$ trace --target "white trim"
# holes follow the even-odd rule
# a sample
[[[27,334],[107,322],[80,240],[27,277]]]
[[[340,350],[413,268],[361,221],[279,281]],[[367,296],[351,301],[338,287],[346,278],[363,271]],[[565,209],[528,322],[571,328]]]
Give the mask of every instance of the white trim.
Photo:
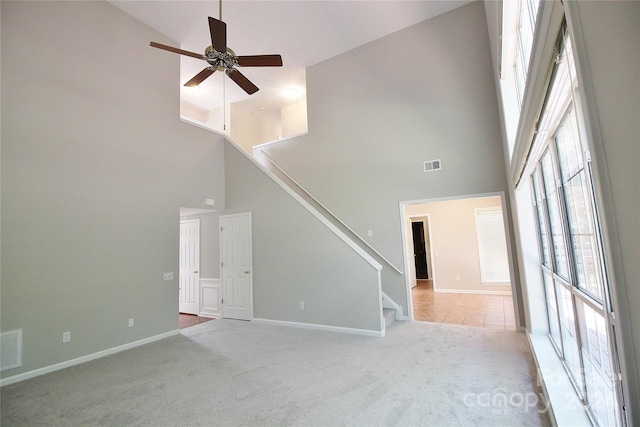
[[[349,237],[324,217],[298,194],[291,189],[281,180],[270,171],[262,165],[251,155],[238,145],[230,136],[208,128],[201,126],[200,127],[221,136],[242,155],[270,178],[321,222],[331,230],[343,241],[377,270],[382,270],[382,266]],[[186,119],[181,118],[182,121],[200,126]]]
[[[308,135],[308,131],[304,132],[289,136],[285,137],[272,141],[267,142],[252,146],[253,151],[262,149],[262,148],[282,142],[296,138]]]
[[[469,294],[493,295],[513,296],[512,291],[485,290],[481,290],[461,289],[438,289],[433,291],[436,293],[446,293]]]
[[[529,65],[525,85],[525,92],[523,96],[513,152],[510,161],[510,169],[507,173],[510,177],[512,184],[517,188],[520,183],[534,136],[535,125],[539,118],[543,105],[546,93],[552,76],[554,51],[564,16],[562,3],[557,1],[548,2],[540,1]]]
[[[213,318],[221,318],[221,312],[220,297],[221,293],[220,278],[200,278],[200,300],[199,311],[198,316],[202,317]],[[208,309],[203,306],[203,290],[208,288],[218,289],[218,308],[216,313],[214,309]]]
[[[511,237],[506,216],[504,214],[506,211],[506,196],[504,190],[495,192],[443,197],[438,198],[401,201],[399,203],[401,228],[403,257],[405,261],[405,289],[407,302],[408,306],[409,320],[414,321],[412,289],[409,281],[407,245],[407,230],[405,226],[405,220],[418,216],[428,216],[428,214],[405,214],[404,206],[437,202],[494,197],[500,197],[503,214],[503,219],[505,222],[505,237],[507,241],[507,246],[510,276],[512,280],[510,285],[513,290],[509,293],[513,296],[514,306],[514,312],[516,315],[516,327],[521,328],[519,315],[520,309],[517,303],[517,291],[515,283],[514,261],[512,255]],[[432,254],[432,279],[434,286],[434,292],[451,292],[451,290],[438,290],[434,263]],[[474,291],[473,293],[483,293],[488,291]],[[431,226],[429,224],[431,233]]]
[[[468,194],[449,196],[433,198],[425,199],[420,199],[404,201],[399,202],[400,206],[420,204],[432,203],[436,202],[451,201],[473,199],[487,198],[499,196],[504,196],[505,192],[503,191],[494,191],[496,192],[491,192],[472,194]],[[426,214],[417,213],[419,214],[410,214],[409,217],[425,216]]]
[[[180,329],[174,330],[118,346],[62,362],[9,377],[0,379],[0,387],[1,387],[36,377],[42,375],[98,359],[140,346],[164,339],[176,335],[180,334]]]
[[[315,209],[305,200],[299,195],[291,189],[281,180],[269,171],[262,167],[261,167],[276,183],[323,224],[328,228],[344,242],[363,258],[372,266],[378,270],[382,270],[382,265],[380,264],[357,244],[337,227]]]
[[[228,137],[230,136],[226,133],[222,131],[213,129],[207,126],[203,123],[191,118],[184,116],[181,115],[179,118],[181,122],[203,129],[224,137]]]
[[[404,273],[380,253],[363,238],[323,204],[311,194],[279,166],[274,161],[268,154],[261,150],[259,150],[260,155],[262,156],[296,186],[314,202],[316,203],[334,219],[351,233],[362,243],[370,249],[374,253],[382,259],[385,263],[399,274],[403,274]],[[322,217],[321,221],[327,221],[326,216],[319,212],[310,204],[305,200],[309,207],[308,209],[316,217]],[[281,181],[286,187],[287,192],[291,192],[291,188],[283,182]],[[332,226],[339,230],[332,222],[328,221]],[[350,239],[361,251],[361,247]],[[299,195],[293,190],[294,194],[299,197]]]
[[[635,351],[630,312],[636,309],[633,299],[629,298],[627,288],[631,289],[631,284],[636,278],[626,277],[623,262],[623,252],[621,245],[604,147],[604,141],[596,99],[583,32],[583,26],[578,5],[573,2],[566,2],[566,18],[568,22],[576,71],[580,84],[576,93],[581,100],[579,105],[586,132],[586,137],[591,158],[591,171],[595,205],[598,213],[600,231],[603,244],[605,263],[608,267],[611,297],[618,327],[618,334],[614,335],[617,343],[617,352],[622,372],[623,395],[626,402],[632,403],[640,388],[640,373],[637,362],[640,357]],[[638,405],[628,404],[625,415],[628,420],[638,419]]]
[[[552,425],[559,426],[574,426],[581,425],[588,426],[592,424],[582,403],[577,395],[565,370],[547,335],[526,333],[536,366],[537,382],[543,392],[545,408],[548,412]]]
[[[359,335],[380,338],[385,337],[385,330],[378,331],[352,328],[339,327],[326,325],[313,324],[297,322],[275,320],[259,318],[254,318],[253,321],[257,323],[269,324],[301,328],[314,330],[318,330],[342,333],[346,334]]]
[[[405,283],[407,298],[408,312],[408,316],[403,316],[403,320],[407,320],[414,321],[411,275],[411,270],[415,266],[413,258],[409,251],[409,242],[413,237],[413,233],[406,226],[407,223],[411,223],[415,220],[421,220],[429,230],[429,262],[428,267],[430,271],[429,275],[433,285],[436,290],[436,282],[435,265],[431,239],[431,220],[430,213],[425,213],[405,214],[404,206],[414,204],[410,202],[400,202],[401,226],[401,230],[403,245],[403,258],[405,265]],[[420,201],[415,204],[421,204]],[[411,232],[411,235],[407,234]]]
[[[378,308],[380,315],[380,322],[379,326],[381,331],[386,331],[386,322],[384,316],[384,311],[383,296],[385,295],[382,289],[382,272],[379,270],[377,270],[377,289],[379,297],[378,300],[379,301]]]
[[[404,316],[404,312],[402,306],[398,304],[383,291],[381,291],[382,299],[382,308],[387,308],[395,310],[395,320],[408,320],[409,318],[408,316]]]

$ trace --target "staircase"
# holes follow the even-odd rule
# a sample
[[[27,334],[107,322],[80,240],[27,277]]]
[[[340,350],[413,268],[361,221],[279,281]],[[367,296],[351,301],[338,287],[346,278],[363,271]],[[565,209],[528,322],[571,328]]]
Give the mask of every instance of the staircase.
[[[318,200],[314,197],[283,170],[265,153],[257,147],[253,154],[254,160],[270,173],[286,190],[304,201],[307,209],[328,226],[337,230],[348,238],[347,243],[358,252],[363,252],[378,264],[390,269],[401,276],[403,272],[380,253]],[[397,319],[398,315],[402,316],[402,307],[397,304],[382,291],[382,300],[384,328],[385,330]]]
[[[396,318],[396,310],[391,308],[383,308],[383,314],[385,330],[387,329],[395,322]]]
[[[261,165],[276,177],[291,190],[306,201],[317,213],[327,220],[356,243],[362,249],[380,264],[385,265],[393,270],[398,274],[403,275],[402,271],[381,254],[366,241],[325,206],[314,197],[283,170],[265,153],[259,149],[254,149],[254,159]]]

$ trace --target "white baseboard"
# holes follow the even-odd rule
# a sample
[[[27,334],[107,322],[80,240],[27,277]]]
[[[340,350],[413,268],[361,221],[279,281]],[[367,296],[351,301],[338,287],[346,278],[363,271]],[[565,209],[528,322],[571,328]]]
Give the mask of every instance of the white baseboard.
[[[512,296],[511,291],[484,290],[478,290],[456,289],[444,289],[438,288],[440,289],[434,289],[434,293],[448,293],[471,294],[494,295]]]
[[[205,312],[200,312],[196,315],[199,317],[203,317],[205,318],[216,319],[220,318],[222,317],[218,314],[212,314]]]
[[[367,330],[361,329],[350,328],[331,326],[326,325],[312,324],[296,322],[275,320],[258,318],[254,318],[253,321],[257,323],[271,324],[316,330],[329,331],[357,335],[361,335],[373,337],[384,337],[385,333],[384,331]]]
[[[176,335],[180,333],[179,329],[153,336],[119,346],[111,348],[87,355],[59,363],[12,376],[0,379],[0,387],[26,380],[32,378],[66,368],[104,357],[143,345]]]

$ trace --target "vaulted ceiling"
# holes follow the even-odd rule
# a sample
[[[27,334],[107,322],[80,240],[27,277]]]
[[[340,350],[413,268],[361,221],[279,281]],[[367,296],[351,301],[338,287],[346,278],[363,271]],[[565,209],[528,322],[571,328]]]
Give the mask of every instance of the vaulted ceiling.
[[[214,110],[232,102],[241,102],[244,108],[256,114],[275,109],[292,102],[287,96],[287,90],[292,87],[300,88],[304,97],[305,68],[397,31],[469,3],[469,0],[412,0],[408,1],[386,0],[353,0],[349,1],[331,0],[308,1],[290,0],[271,1],[265,0],[225,0],[222,5],[222,20],[226,22],[228,46],[238,55],[249,55],[278,53],[282,55],[284,66],[275,68],[245,68],[241,71],[261,89],[250,97],[226,77],[224,83],[222,73],[214,73],[197,90],[181,87],[181,102],[204,111]],[[199,53],[211,44],[207,16],[219,18],[219,1],[150,1],[110,0],[112,4],[176,42],[176,47]],[[182,85],[206,66],[206,62],[190,57],[180,56],[180,82],[175,83]],[[402,67],[402,58],[389,51],[389,61],[395,61]],[[178,55],[158,50],[157,55]]]

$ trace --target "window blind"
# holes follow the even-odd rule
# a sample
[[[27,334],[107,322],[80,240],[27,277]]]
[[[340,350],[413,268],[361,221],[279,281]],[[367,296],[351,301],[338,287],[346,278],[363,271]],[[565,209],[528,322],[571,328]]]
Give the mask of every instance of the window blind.
[[[488,211],[480,210],[476,210],[476,219],[477,233],[481,273],[481,279],[483,283],[509,283],[510,279],[506,239],[502,211],[496,210]]]

